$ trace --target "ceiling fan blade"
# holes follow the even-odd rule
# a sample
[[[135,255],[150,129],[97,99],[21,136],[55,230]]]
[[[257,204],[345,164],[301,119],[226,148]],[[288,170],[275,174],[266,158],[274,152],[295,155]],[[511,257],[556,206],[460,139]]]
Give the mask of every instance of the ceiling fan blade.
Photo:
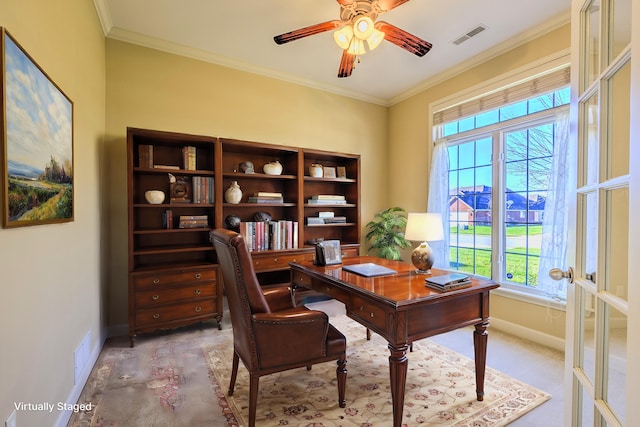
[[[345,49],[342,56],[339,69],[338,76],[339,78],[348,77],[352,74],[356,57],[356,55],[348,53],[347,49]]]
[[[378,0],[378,5],[384,12],[389,11],[409,1],[410,0]]]
[[[278,44],[282,44],[302,38],[313,35],[328,31],[335,29],[343,23],[339,20],[333,20],[325,22],[306,27],[282,34],[274,37],[274,41]]]
[[[384,39],[420,57],[424,56],[432,48],[432,44],[397,27],[384,21],[378,21],[374,27],[385,34]]]
[[[344,6],[352,4],[354,0],[337,0],[338,3],[342,6]],[[404,0],[407,1],[409,0]]]

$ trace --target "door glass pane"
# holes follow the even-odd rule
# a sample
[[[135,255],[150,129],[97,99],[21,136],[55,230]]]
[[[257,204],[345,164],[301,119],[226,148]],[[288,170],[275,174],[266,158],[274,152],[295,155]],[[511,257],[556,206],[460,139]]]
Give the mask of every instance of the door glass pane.
[[[579,359],[576,364],[578,368],[582,369],[592,386],[595,384],[595,299],[593,294],[578,286],[579,290],[578,294],[581,299],[580,303],[584,309],[583,315],[581,319],[580,332],[581,341],[578,347],[579,355]]]
[[[610,62],[631,42],[631,0],[612,0],[612,27],[610,32],[609,30],[610,37],[611,49]]]
[[[582,127],[583,137],[581,138],[580,153],[584,163],[584,170],[582,178],[584,184],[593,184],[598,182],[599,160],[600,121],[599,120],[599,97],[597,93],[587,99],[582,106]]]
[[[629,242],[628,235],[628,231],[630,226],[629,217],[629,192],[627,188],[621,188],[619,189],[611,190],[607,192],[607,217],[605,222],[607,229],[608,242],[606,246],[607,250],[607,266],[605,282],[605,289],[623,299],[627,301],[628,287],[628,246]]]
[[[619,70],[618,70],[608,82],[610,95],[609,99],[608,118],[609,140],[607,147],[607,177],[612,178],[628,174],[629,172],[630,110],[630,76],[631,66],[629,61]]]
[[[600,43],[600,0],[594,0],[586,10],[583,17],[585,25],[583,29],[584,33],[584,59],[585,63],[583,63],[585,83],[583,89],[596,79],[599,73]]]
[[[581,196],[583,207],[584,217],[582,233],[578,238],[583,240],[581,245],[584,249],[582,264],[584,270],[579,273],[583,277],[589,274],[596,273],[598,256],[597,240],[598,234],[598,222],[597,224],[598,214],[597,193],[592,192]]]
[[[580,395],[582,396],[581,415],[581,422],[576,424],[582,426],[594,426],[594,418],[595,406],[594,402],[592,398],[584,387],[580,387]]]
[[[618,419],[624,426],[626,403],[626,385],[627,361],[626,357],[627,351],[627,317],[622,313],[609,306],[607,309],[607,320],[608,330],[606,346],[608,349],[608,366],[606,370],[606,387],[605,398],[608,404]]]

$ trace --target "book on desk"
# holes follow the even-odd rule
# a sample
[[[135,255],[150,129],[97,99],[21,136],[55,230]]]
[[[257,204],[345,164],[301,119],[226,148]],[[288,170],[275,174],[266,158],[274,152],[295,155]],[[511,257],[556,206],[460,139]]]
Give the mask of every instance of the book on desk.
[[[450,291],[470,287],[472,282],[470,276],[464,274],[458,273],[451,273],[449,274],[441,275],[429,277],[425,279],[425,285],[430,288],[442,291]]]

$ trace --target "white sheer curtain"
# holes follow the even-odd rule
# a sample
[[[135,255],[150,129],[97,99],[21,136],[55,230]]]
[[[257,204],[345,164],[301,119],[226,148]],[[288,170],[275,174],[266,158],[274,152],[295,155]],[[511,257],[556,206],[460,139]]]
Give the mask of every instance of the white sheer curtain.
[[[450,269],[449,241],[449,160],[446,140],[439,140],[435,144],[432,156],[432,161],[430,173],[427,212],[436,213],[441,213],[444,233],[444,240],[428,242],[434,252],[434,267],[446,269]]]
[[[570,141],[569,134],[569,110],[562,110],[556,116],[556,123],[554,147],[550,181],[545,204],[542,229],[542,237],[538,275],[538,288],[550,297],[566,300],[566,281],[555,281],[549,277],[549,270],[556,267],[566,270],[568,266],[567,254],[568,250],[568,240],[571,224],[569,214],[569,207],[571,203],[571,198],[575,197],[576,181],[576,169],[577,165],[575,144]]]

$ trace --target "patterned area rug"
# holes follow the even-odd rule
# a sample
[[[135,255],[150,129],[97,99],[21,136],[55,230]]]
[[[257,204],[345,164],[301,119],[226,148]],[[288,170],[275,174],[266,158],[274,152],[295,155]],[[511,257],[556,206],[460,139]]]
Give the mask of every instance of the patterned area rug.
[[[228,427],[245,426],[248,415],[248,373],[241,364],[233,397],[227,396],[232,353],[232,337],[230,329],[188,327],[177,331],[139,337],[134,349],[128,346],[128,339],[112,340],[105,346],[77,403],[91,404],[91,410],[74,414],[68,425],[73,427],[134,426],[187,426]],[[349,427],[389,426],[391,417],[387,345],[382,338],[373,333],[371,341],[365,340],[365,329],[344,315],[333,316],[331,321],[348,338],[346,408],[338,408],[334,362],[315,365],[310,372],[303,368],[260,378],[257,426]],[[408,353],[409,361],[403,423],[407,426],[432,425],[474,426],[478,427],[506,425],[549,399],[550,395],[487,367],[484,402],[476,402],[474,365],[472,360],[427,340],[414,343],[414,352]]]
[[[343,315],[330,320],[348,338],[346,408],[338,408],[335,372],[336,365],[332,362],[316,365],[309,372],[304,368],[262,377],[260,381],[256,424],[260,426],[275,426],[290,425],[310,427],[388,426],[392,417],[388,359],[389,354],[385,340],[375,334],[367,342],[364,328]],[[472,360],[427,340],[414,343],[413,351],[408,354],[409,362],[403,419],[404,425],[472,426],[477,427],[506,425],[549,399],[550,395],[488,367],[486,371],[484,402],[477,402],[475,390],[475,368]],[[240,367],[234,395],[226,398],[240,425],[247,425],[249,372]],[[228,388],[232,354],[232,350],[209,347],[206,352],[211,371],[220,385]]]

